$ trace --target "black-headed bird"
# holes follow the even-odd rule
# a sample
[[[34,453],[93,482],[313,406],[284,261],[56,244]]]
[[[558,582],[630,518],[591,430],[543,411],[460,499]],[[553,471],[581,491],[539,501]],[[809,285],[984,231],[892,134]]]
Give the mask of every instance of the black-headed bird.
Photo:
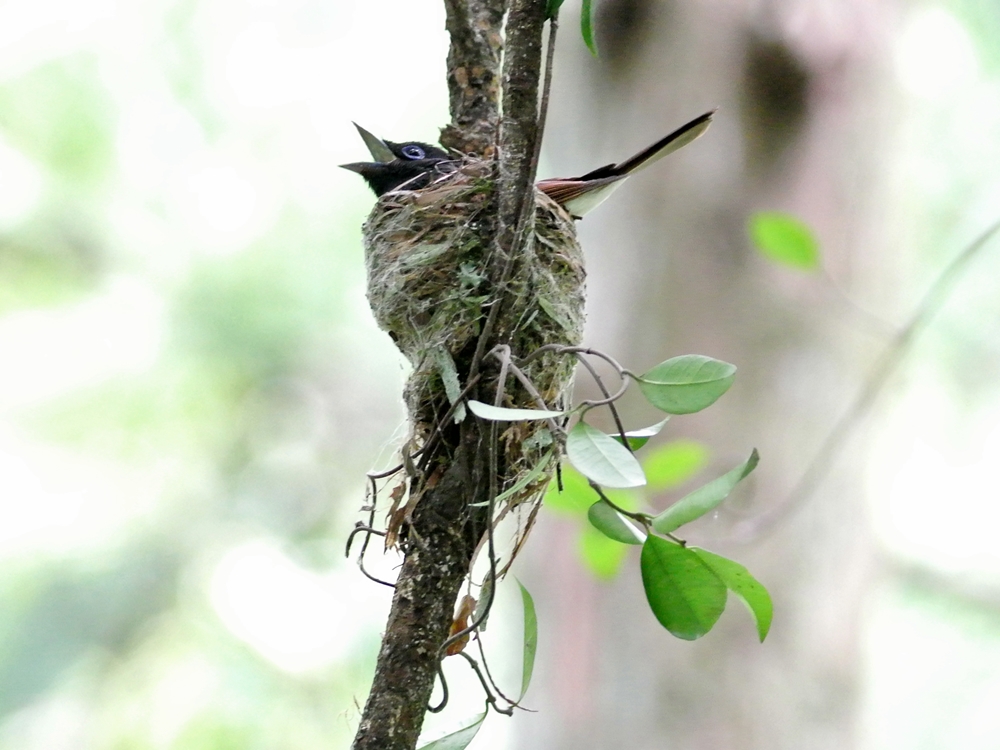
[[[714,110],[692,120],[621,163],[606,165],[577,177],[544,179],[536,183],[536,187],[551,198],[575,218],[580,218],[600,204],[630,176],[696,139],[709,128]],[[427,186],[440,177],[455,171],[461,161],[441,148],[420,142],[397,143],[380,139],[355,124],[375,161],[344,164],[343,168],[359,173],[367,182],[377,196],[396,190],[416,190]]]

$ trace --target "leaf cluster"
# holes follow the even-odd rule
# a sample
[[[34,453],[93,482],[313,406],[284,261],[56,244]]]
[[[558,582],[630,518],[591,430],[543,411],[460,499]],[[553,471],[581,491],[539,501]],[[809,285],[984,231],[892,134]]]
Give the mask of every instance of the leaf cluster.
[[[652,460],[641,462],[635,453],[663,428],[669,418],[647,428],[608,434],[586,422],[586,412],[601,405],[612,409],[622,392],[601,402],[586,402],[573,410],[509,409],[470,400],[468,409],[479,418],[492,421],[552,420],[577,417],[562,439],[568,464],[546,496],[548,504],[585,511],[590,530],[581,540],[600,574],[613,574],[628,545],[641,545],[640,569],[648,603],[659,622],[676,637],[692,640],[709,633],[725,607],[729,591],[744,601],[755,619],[759,638],[763,641],[771,625],[772,605],[767,591],[741,564],[687,544],[673,533],[717,508],[758,464],[756,449],[739,466],[693,490],[661,512],[653,514],[634,510],[638,504],[628,491],[653,484],[660,490],[686,481],[703,462],[703,452],[697,444],[671,443],[652,455]],[[686,355],[667,360],[639,376],[619,367],[620,376],[635,382],[648,403],[669,415],[685,415],[710,407],[733,384],[736,368],[731,364],[700,355]]]

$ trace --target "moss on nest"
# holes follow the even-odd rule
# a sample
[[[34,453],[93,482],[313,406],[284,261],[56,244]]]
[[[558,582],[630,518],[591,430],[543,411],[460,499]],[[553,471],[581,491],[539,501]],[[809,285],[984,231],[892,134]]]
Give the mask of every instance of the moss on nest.
[[[380,198],[364,226],[369,301],[378,324],[387,331],[414,368],[404,392],[414,438],[418,446],[460,391],[480,333],[491,306],[501,298],[492,284],[504,262],[490,243],[495,211],[491,164],[467,160],[457,171],[420,190],[389,193]],[[533,241],[513,265],[494,333],[496,340],[509,343],[514,359],[522,358],[546,344],[577,345],[581,341],[584,319],[584,263],[571,216],[545,195],[535,190],[536,211]],[[536,465],[553,442],[544,421],[503,424],[500,489],[512,486]],[[568,406],[574,358],[547,354],[530,362],[525,371],[550,409]],[[537,409],[534,399],[512,377],[507,383],[505,406]],[[545,486],[552,472],[546,471],[510,500],[515,505]]]

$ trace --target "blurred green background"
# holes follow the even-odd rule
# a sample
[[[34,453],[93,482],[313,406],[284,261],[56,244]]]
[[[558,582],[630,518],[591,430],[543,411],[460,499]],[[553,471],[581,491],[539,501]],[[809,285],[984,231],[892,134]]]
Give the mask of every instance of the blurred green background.
[[[368,60],[364,36],[379,26],[380,8],[364,3],[98,2],[0,4],[0,585],[0,746],[7,748],[316,748],[346,746],[374,659],[387,597],[343,562],[343,540],[363,497],[364,475],[401,425],[400,363],[366,311],[359,232],[371,199],[337,164],[361,156],[352,117],[418,127],[427,138],[446,113],[440,59],[414,60],[413,85],[380,108],[361,69],[377,77],[387,63]],[[439,9],[418,23],[437,50],[446,45]]]
[[[359,179],[336,165],[365,158],[351,119],[388,138],[432,140],[447,117],[444,15],[440,2],[340,0],[143,0],[42,0],[0,3],[0,750],[168,750],[347,747],[360,712],[388,605],[387,590],[366,581],[343,557],[343,544],[364,498],[364,471],[387,464],[405,430],[401,400],[403,362],[366,308],[360,226],[373,200]],[[1000,462],[1000,335],[996,247],[962,283],[877,416],[859,473],[870,492],[864,524],[873,530],[881,566],[866,580],[871,594],[854,618],[861,689],[851,732],[859,748],[1000,748],[1000,498],[994,477]],[[963,241],[1000,216],[1000,10],[989,0],[879,4],[885,72],[870,100],[884,148],[877,168],[891,184],[876,209],[885,245],[871,245],[872,263],[894,280],[890,316],[900,319]],[[603,62],[587,58],[574,27],[578,5],[566,3],[563,75],[586,75]],[[498,720],[473,747],[504,748],[508,729]],[[776,12],[768,33],[787,33],[796,13]],[[783,276],[757,294],[796,296]],[[584,147],[575,160],[588,170],[595,157]],[[811,607],[837,607],[812,590]],[[598,298],[592,319],[612,307]],[[391,575],[393,558],[373,565]],[[800,737],[798,747],[825,747]],[[850,130],[864,139],[864,120]]]

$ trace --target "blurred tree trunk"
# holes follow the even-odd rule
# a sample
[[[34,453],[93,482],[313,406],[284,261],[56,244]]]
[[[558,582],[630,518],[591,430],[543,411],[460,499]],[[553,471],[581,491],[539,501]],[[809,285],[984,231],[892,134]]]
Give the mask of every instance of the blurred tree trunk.
[[[748,615],[733,601],[716,630],[697,643],[678,642],[661,629],[646,607],[635,558],[611,587],[592,581],[573,560],[571,530],[550,520],[529,547],[538,568],[533,583],[541,607],[540,678],[527,703],[541,712],[524,721],[520,748],[706,748],[843,750],[854,745],[859,693],[860,606],[874,574],[872,545],[866,523],[857,462],[841,461],[808,504],[788,516],[768,535],[756,534],[752,518],[781,502],[854,392],[879,341],[843,315],[821,278],[775,268],[753,254],[744,227],[751,211],[774,208],[795,213],[812,226],[822,240],[826,270],[857,298],[886,275],[879,218],[885,202],[878,147],[888,130],[885,51],[891,5],[887,2],[658,2],[654,0],[607,0],[596,4],[599,60],[590,60],[577,36],[565,33],[557,63],[547,156],[540,174],[574,174],[623,158],[706,109],[720,107],[708,136],[633,179],[579,227],[589,273],[589,344],[612,353],[636,372],[678,353],[702,353],[739,365],[734,389],[703,415],[672,420],[668,437],[693,436],[711,445],[716,474],[738,463],[757,445],[763,458],[754,486],[717,517],[692,528],[689,540],[740,560],[770,588],[775,602],[775,624],[765,645],[757,644]],[[632,426],[655,421],[636,403]],[[575,20],[576,8],[567,3],[562,14],[565,27]]]

